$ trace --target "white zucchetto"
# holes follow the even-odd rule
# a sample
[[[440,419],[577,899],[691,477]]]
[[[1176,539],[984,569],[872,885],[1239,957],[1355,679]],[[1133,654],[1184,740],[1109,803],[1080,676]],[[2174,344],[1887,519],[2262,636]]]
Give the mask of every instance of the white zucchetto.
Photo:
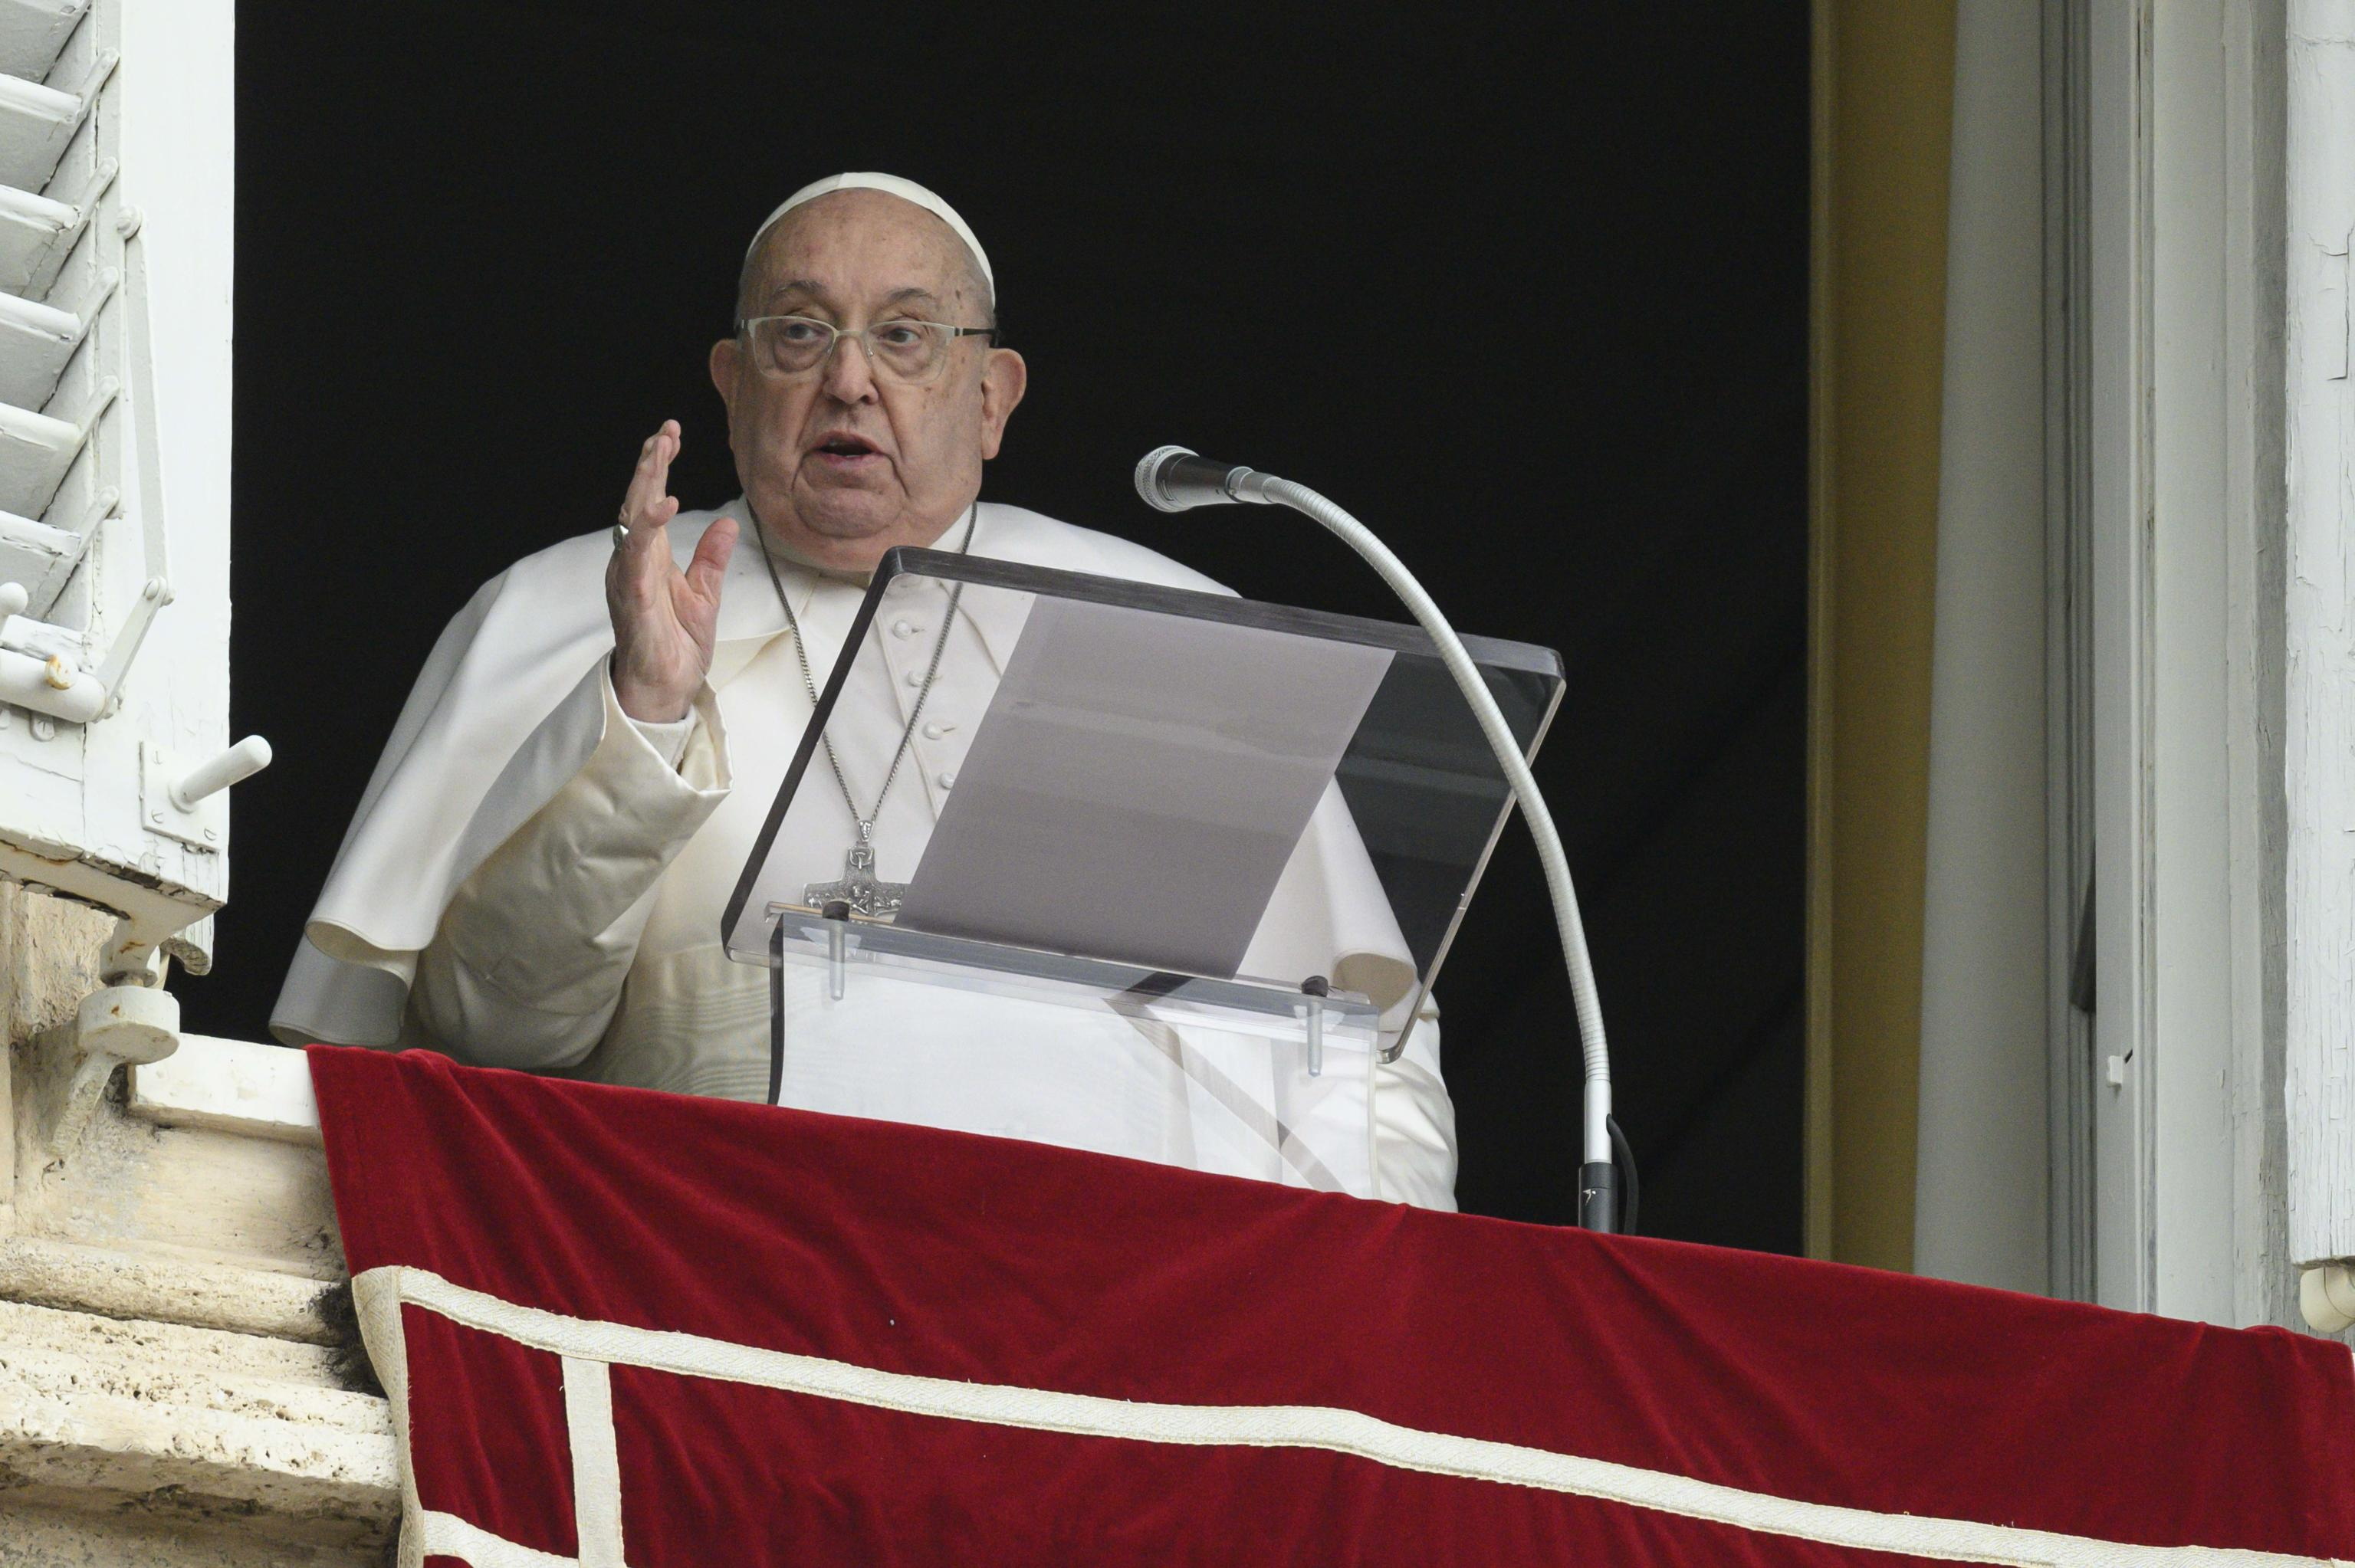
[[[823,196],[847,189],[872,189],[903,199],[938,217],[956,234],[973,256],[996,301],[995,279],[986,254],[969,226],[944,199],[921,185],[891,175],[866,172],[839,174],[813,182],[793,194],[761,223],[746,250],[748,261],[762,238],[780,218],[796,207]]]

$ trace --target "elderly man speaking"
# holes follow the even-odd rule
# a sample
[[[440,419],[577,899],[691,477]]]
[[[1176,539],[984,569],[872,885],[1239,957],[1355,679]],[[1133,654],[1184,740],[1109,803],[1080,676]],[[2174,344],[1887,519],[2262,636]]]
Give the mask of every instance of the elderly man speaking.
[[[644,443],[613,524],[527,556],[483,588],[441,637],[403,711],[314,911],[272,1022],[282,1039],[438,1048],[467,1061],[686,1092],[766,1099],[771,1068],[768,977],[724,953],[720,916],[879,560],[893,546],[922,546],[1205,591],[1219,585],[1144,547],[977,497],[1027,383],[1024,359],[996,341],[994,274],[974,232],[937,195],[893,175],[846,173],[797,191],[755,233],[740,278],[736,328],[709,356],[743,495],[715,513],[684,513],[666,490],[683,429],[669,420]],[[1065,1009],[1010,1021],[1002,1000],[909,986],[924,998],[869,1001],[850,1029],[806,998],[787,1017],[783,1100],[810,1108],[933,1122],[1452,1207],[1453,1116],[1438,1071],[1434,1022],[1420,1020],[1398,1062],[1373,1070],[1366,1176],[1342,1182],[1316,1160],[1280,1160],[1194,1124],[1203,1055],[1171,1043],[1166,1026]],[[1295,941],[1315,942],[1336,975],[1398,940],[1337,800],[1288,873]],[[905,765],[912,747],[953,743],[951,715],[940,709],[921,738],[895,712],[837,716],[877,727],[895,765],[878,779],[810,773],[806,788],[840,784],[846,823],[869,829],[895,787],[937,813],[954,774]],[[947,616],[932,664],[945,678],[988,657],[977,633]],[[1057,1038],[1028,1088],[1007,1082],[1012,1054],[1047,1034]]]

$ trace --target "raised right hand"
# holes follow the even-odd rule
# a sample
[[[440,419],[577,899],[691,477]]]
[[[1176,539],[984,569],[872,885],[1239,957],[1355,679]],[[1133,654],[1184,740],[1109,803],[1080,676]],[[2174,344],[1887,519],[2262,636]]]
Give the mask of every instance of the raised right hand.
[[[710,668],[724,570],[736,541],[739,527],[733,518],[717,518],[706,529],[684,573],[677,567],[666,530],[680,505],[666,491],[668,468],[680,449],[680,426],[668,419],[645,444],[619,514],[629,537],[614,553],[606,576],[607,600],[616,641],[610,672],[623,712],[643,723],[670,723],[684,718]]]

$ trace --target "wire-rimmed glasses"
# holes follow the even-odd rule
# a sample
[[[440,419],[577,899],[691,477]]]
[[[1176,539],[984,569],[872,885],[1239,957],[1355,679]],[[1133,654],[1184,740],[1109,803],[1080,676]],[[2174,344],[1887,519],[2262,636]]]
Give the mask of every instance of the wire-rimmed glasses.
[[[874,375],[899,382],[919,384],[934,380],[944,367],[954,341],[968,335],[995,339],[996,330],[905,318],[886,319],[854,332],[816,318],[790,314],[753,318],[738,323],[738,334],[750,344],[756,366],[777,376],[799,376],[820,369],[845,337],[858,340]]]

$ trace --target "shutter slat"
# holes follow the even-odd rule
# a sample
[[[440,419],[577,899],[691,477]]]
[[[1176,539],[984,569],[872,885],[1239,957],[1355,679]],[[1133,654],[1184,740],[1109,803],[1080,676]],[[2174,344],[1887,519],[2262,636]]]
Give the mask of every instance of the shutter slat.
[[[69,311],[0,292],[0,402],[34,409],[46,406],[86,327],[82,319]]]
[[[114,398],[118,386],[111,379],[101,384],[86,410],[68,410],[66,418],[0,402],[0,511],[39,518],[46,511],[92,427]]]
[[[72,533],[0,510],[0,581],[18,584],[26,589],[31,601],[27,614],[45,615],[55,591],[44,591],[81,553],[82,540]]]
[[[101,57],[78,91],[68,91],[7,75],[0,75],[0,183],[33,192],[46,188],[72,137],[84,120],[118,57],[110,52]]]
[[[0,582],[14,582],[25,588],[29,605],[24,614],[48,619],[87,552],[99,527],[119,511],[119,492],[101,488],[69,525],[56,525],[0,510]],[[53,501],[51,513],[59,511]]]
[[[26,298],[46,294],[80,232],[117,171],[113,159],[102,160],[87,192],[71,202],[0,184],[0,290]]]
[[[37,81],[46,78],[87,8],[90,0],[0,0],[0,72]]]

